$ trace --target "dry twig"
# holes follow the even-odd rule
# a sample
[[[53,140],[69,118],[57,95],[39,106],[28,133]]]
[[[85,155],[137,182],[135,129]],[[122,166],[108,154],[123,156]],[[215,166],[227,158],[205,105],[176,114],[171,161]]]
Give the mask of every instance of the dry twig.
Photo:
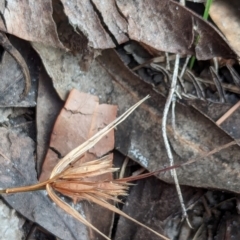
[[[168,140],[166,128],[168,112],[171,105],[172,101],[175,91],[177,83],[179,65],[179,61],[180,57],[177,53],[176,57],[173,75],[171,85],[167,99],[165,105],[163,113],[162,124],[162,133],[165,146],[170,164],[170,166],[174,166],[174,161],[170,145]],[[190,227],[191,225],[189,222],[186,209],[180,187],[176,171],[176,169],[172,169],[171,172],[172,176],[173,176],[178,195],[182,210],[183,214],[183,217],[186,218],[186,219],[188,223]]]

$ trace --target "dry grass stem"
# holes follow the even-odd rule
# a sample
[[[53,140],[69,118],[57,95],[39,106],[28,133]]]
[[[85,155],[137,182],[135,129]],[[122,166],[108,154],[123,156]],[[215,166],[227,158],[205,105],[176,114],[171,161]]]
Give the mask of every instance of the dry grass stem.
[[[125,173],[126,168],[129,161],[129,158],[127,157],[125,158],[120,171],[119,178],[123,178]]]
[[[240,101],[239,101],[231,108],[220,118],[216,121],[216,125],[220,126],[220,125],[230,117],[240,106]]]

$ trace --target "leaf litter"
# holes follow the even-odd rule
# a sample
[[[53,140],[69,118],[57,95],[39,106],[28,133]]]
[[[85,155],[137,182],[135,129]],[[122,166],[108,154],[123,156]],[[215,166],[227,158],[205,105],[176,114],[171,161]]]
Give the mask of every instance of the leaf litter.
[[[99,23],[104,25],[103,31],[101,32],[107,31],[104,33],[106,38],[110,33],[112,39],[113,35],[112,36],[111,31],[115,32],[114,27],[110,25],[109,26],[107,22],[110,20],[107,20],[106,15],[102,12],[105,8],[101,5],[99,5],[98,1],[94,1],[94,3],[92,2],[87,6],[92,10],[92,14],[96,13],[95,15],[96,19],[100,19]],[[225,56],[225,57],[228,55],[222,55],[225,50],[225,54],[231,54],[228,57],[231,55],[231,57],[236,57],[235,53],[224,43],[226,43],[224,39],[218,31],[213,30],[213,33],[216,34],[217,38],[216,39],[220,41],[220,42],[214,44],[214,51],[212,51],[213,49],[211,45],[213,41],[210,41],[210,45],[207,46],[208,49],[211,49],[211,53],[215,51],[214,56]],[[218,93],[219,100],[222,102],[225,101],[224,85],[222,84],[220,79],[218,75],[216,61],[215,59],[215,69],[213,68],[211,69],[212,75],[214,81],[213,86],[217,87],[216,88],[216,92]],[[179,131],[176,126],[176,121],[174,120],[172,122],[173,135],[175,137],[173,138],[170,136],[171,145],[174,147],[174,151],[178,154],[181,152],[181,158],[185,158],[189,156],[189,153],[183,153],[185,152],[179,151],[179,145],[178,147],[175,143],[176,137],[178,140],[180,139],[178,134],[176,134],[176,129]],[[178,10],[185,11],[187,10],[190,14],[193,19],[194,24],[196,24],[200,26],[204,23],[200,20],[197,17],[185,8],[180,6],[181,5],[176,5],[176,3],[171,1],[162,1],[162,6],[165,4],[169,4],[168,6],[178,6],[174,10],[175,14],[177,9]],[[139,159],[140,163],[146,167],[148,167],[148,163],[147,159],[135,146],[131,145],[130,153],[136,158]],[[122,10],[121,11],[121,15],[117,16],[118,18],[124,16],[128,21],[127,20],[128,26],[128,33],[131,38],[131,29],[129,24],[132,22],[128,20],[130,19],[131,21],[132,16],[125,14],[123,6],[124,8],[126,5],[126,2],[122,1],[117,1],[118,11]],[[196,80],[195,76],[191,74],[189,74],[189,76],[192,82],[197,93],[197,98],[204,99],[204,91],[203,93],[202,87],[198,80]],[[106,69],[102,71],[104,77],[107,71],[111,75],[110,79],[113,77],[114,80],[114,81],[118,80],[118,84],[121,82],[121,84],[123,83],[119,79],[114,79],[115,75],[114,78],[110,72],[113,71],[107,67],[105,61],[101,62],[101,60],[95,65],[98,65],[96,69]],[[197,43],[195,48],[196,52],[196,55],[200,58],[205,59],[203,58],[208,58],[210,57],[209,52],[205,56],[204,54],[206,54],[205,50],[203,50],[203,55],[200,55],[199,55],[197,51],[199,46],[201,48],[202,41],[206,35],[203,34],[200,38],[200,41],[198,41],[199,45]],[[84,55],[80,54],[82,55],[79,55],[79,60],[77,60],[81,69],[81,70],[85,69],[84,71],[88,70],[89,69],[89,65],[92,61],[91,56],[89,62],[87,59],[87,64],[83,67],[81,66],[83,66],[81,62],[83,61],[84,63]],[[88,34],[85,33],[87,32],[85,26],[81,25],[80,27],[79,22],[76,26],[76,21],[72,21],[71,24],[75,27],[74,31],[81,29],[89,40],[90,38],[89,36],[90,30]],[[115,91],[114,87],[111,87],[109,92],[105,98],[108,101],[112,101],[112,91]],[[172,50],[169,48],[168,50],[170,49],[170,51],[177,53],[178,53],[182,51],[178,49]],[[154,44],[151,44],[152,46],[157,48],[158,50],[162,50],[162,46],[154,46]],[[67,90],[64,90],[62,96],[64,98],[65,98],[67,94]],[[170,70],[170,66],[168,62],[167,61],[166,66],[166,67],[168,71]],[[227,68],[229,69],[231,73],[235,71],[232,70],[234,70],[232,66],[231,66]],[[143,41],[146,45],[146,42],[151,40],[152,39],[147,39],[147,41],[143,37]],[[52,58],[50,58],[45,56],[45,57],[41,54],[40,54],[43,59],[45,58],[47,60]],[[199,153],[203,153],[207,151],[205,146],[205,150],[203,146],[204,151],[200,151],[202,150],[200,149]],[[152,51],[151,47],[145,45],[145,48]],[[188,49],[187,51],[185,47],[185,50],[183,50],[185,54],[189,54]],[[173,119],[175,119],[174,114],[174,109],[172,112],[172,119]],[[89,46],[93,46],[92,41],[88,42]],[[163,73],[165,71],[167,78],[169,74],[162,68]],[[166,60],[168,61],[169,57],[168,53],[167,55],[166,53]],[[7,31],[6,28],[2,27],[1,28],[3,31]],[[54,75],[57,76],[58,74],[53,74],[53,71],[51,77],[54,78]],[[183,141],[188,142],[189,142],[188,137]],[[221,50],[223,51],[218,52],[219,48],[221,44]],[[113,10],[115,6],[113,3],[111,6]],[[2,6],[1,11],[4,12],[4,6]],[[171,11],[171,7],[169,9],[168,7],[166,13],[169,14],[168,10],[170,9]],[[195,156],[199,155],[197,153],[193,153],[194,157]],[[120,29],[119,33],[121,37],[121,35],[122,31]],[[67,71],[63,69],[65,68],[61,68],[62,70],[61,72]],[[228,163],[222,166],[228,167]],[[141,42],[142,38],[138,39],[137,40]],[[195,47],[195,44],[193,42],[192,47]],[[63,57],[65,54],[63,50],[62,55]],[[197,32],[196,36],[200,34],[200,32]],[[194,148],[194,145],[191,143],[190,145]],[[55,25],[53,23],[53,27],[56,29]],[[70,46],[71,51],[75,52],[74,51]],[[64,6],[66,11],[67,7],[68,6]],[[127,32],[125,28],[123,32]],[[194,35],[192,35],[192,39],[194,39]],[[45,68],[47,66],[45,60]],[[238,85],[238,81],[234,83],[236,83],[236,85]],[[182,93],[178,93],[180,97]],[[233,135],[231,131],[229,135]],[[108,30],[106,27],[106,24],[108,26]],[[205,24],[205,26],[205,31],[207,28]],[[126,85],[124,83],[121,87]],[[181,182],[181,176],[179,176],[180,180]],[[137,8],[140,6],[141,8],[142,6],[138,5]],[[125,5],[121,5],[123,2]],[[134,17],[138,15],[134,14]],[[38,43],[34,43],[36,47],[36,45]],[[67,55],[70,57],[71,55],[72,54]],[[48,67],[48,69],[51,69],[51,67]],[[95,70],[97,74],[99,72]],[[171,132],[171,128],[167,128],[170,129],[170,133]],[[195,134],[198,136],[199,138],[199,134]],[[212,147],[208,147],[209,150]],[[187,148],[183,149],[187,151]],[[75,10],[80,10],[76,8]],[[171,21],[174,22],[172,18]],[[123,21],[124,24],[127,23]],[[82,7],[86,7],[87,5],[86,6],[82,6]],[[114,34],[115,35],[116,35],[116,31]],[[146,33],[147,37],[149,36]],[[44,45],[41,47],[44,48]],[[74,61],[76,60],[73,57]],[[189,20],[188,18],[188,22],[189,24]],[[234,80],[235,82],[235,78],[233,78]],[[115,43],[114,39],[113,42]],[[94,43],[98,44],[97,42]],[[68,3],[65,4],[68,5]],[[126,27],[126,25],[123,26]],[[221,39],[222,37],[223,41]],[[97,64],[100,63],[100,65]],[[88,89],[88,87],[85,88]],[[176,120],[179,121],[179,119]],[[51,7],[50,10],[51,12]],[[141,21],[136,21],[139,22]],[[218,43],[220,44],[219,46]],[[49,70],[47,71],[50,72]],[[89,76],[91,75],[90,73]],[[83,86],[78,86],[81,87]],[[71,89],[70,87],[69,90]],[[220,143],[219,141],[218,144]],[[190,155],[192,154],[191,152]]]
[[[108,160],[102,161],[98,160],[82,163],[79,167],[73,165],[81,156],[98,142],[105,135],[117,126],[121,122],[144,101],[149,97],[147,96],[128,110],[114,121],[101,130],[88,140],[81,145],[70,152],[54,167],[48,180],[38,184],[30,186],[1,190],[2,193],[14,193],[38,190],[40,190],[45,186],[48,194],[53,201],[59,206],[74,217],[87,226],[93,229],[108,240],[109,238],[96,228],[84,218],[73,208],[56,195],[53,189],[71,197],[76,201],[79,199],[84,199],[93,202],[125,217],[153,232],[160,237],[164,239],[169,239],[167,238],[128,216],[112,205],[106,202],[106,200],[115,200],[115,197],[119,195],[126,195],[127,182],[123,179],[108,182],[104,181],[103,182],[91,183],[89,177],[93,176],[94,177],[106,173],[116,171],[117,169],[112,168],[112,163]],[[87,175],[89,170],[90,176]],[[86,179],[84,182],[84,176]],[[80,179],[80,182],[76,181]]]

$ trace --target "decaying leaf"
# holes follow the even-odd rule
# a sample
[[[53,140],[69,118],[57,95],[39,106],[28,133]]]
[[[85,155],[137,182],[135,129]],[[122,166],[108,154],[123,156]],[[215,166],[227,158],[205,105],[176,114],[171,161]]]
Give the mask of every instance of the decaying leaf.
[[[125,95],[125,106],[130,102],[132,98],[150,93],[152,98],[143,105],[131,117],[118,127],[119,131],[116,132],[116,146],[123,154],[127,155],[149,170],[153,171],[164,168],[164,165],[168,165],[162,140],[159,124],[161,120],[165,99],[155,92],[135,75],[128,70],[113,51],[108,50],[98,57],[99,61],[112,77],[112,81],[116,86],[112,95],[112,100]],[[188,108],[180,104],[176,104],[176,124],[175,137],[170,122],[167,128],[171,143],[176,164],[185,162],[187,159],[201,155],[208,151],[232,141],[232,138],[213,123],[192,108]],[[180,184],[201,187],[209,187],[217,189],[224,189],[238,192],[238,176],[237,172],[240,167],[237,159],[239,148],[237,145],[222,151],[195,164],[177,170],[179,178]],[[159,176],[163,181],[172,182],[171,176],[167,173]],[[120,110],[125,108],[119,103]]]
[[[197,59],[209,59],[218,56],[226,58],[236,58],[236,55],[228,45],[223,36],[215,28],[193,12],[172,0],[130,1],[116,0],[101,1],[97,0],[91,1],[87,0],[83,2],[78,0],[72,1],[61,0],[65,13],[74,29],[86,38],[89,46],[95,49],[101,49],[114,48],[116,43],[120,44],[132,39],[138,41],[158,50],[176,53],[196,55]],[[61,48],[65,48],[59,39],[55,23],[52,16],[54,6],[56,9],[56,1],[52,2],[48,1],[35,4],[31,4],[26,1],[21,2],[15,1],[9,1],[7,8],[3,8],[3,18],[7,28],[1,27],[2,30],[32,42],[42,43],[46,45]],[[195,47],[196,39],[199,35],[199,39]],[[14,19],[18,19],[17,23]]]
[[[89,72],[85,73],[82,69],[88,69],[94,55],[90,50],[90,57],[82,67],[85,46],[104,49],[115,46],[115,43],[121,43],[128,40],[128,36],[138,41],[149,49],[165,50],[183,54],[194,54],[200,59],[206,59],[217,56],[236,58],[235,54],[218,31],[195,14],[171,0],[143,2],[137,1],[92,1],[78,2],[62,1],[65,13],[73,27],[74,37],[79,36],[84,39],[84,45],[73,46],[78,39],[71,42],[68,47],[68,35],[63,35],[59,42],[58,35],[65,26],[52,21],[52,3],[48,2],[46,6],[47,10],[47,27],[43,27],[39,34],[40,38],[36,39],[36,32],[32,30],[35,42],[33,45],[41,57],[48,72],[54,80],[55,86],[64,100],[68,91],[74,85],[83,91],[96,94],[105,101],[116,103],[121,99],[120,108],[122,112],[129,104],[152,90],[144,85],[138,88],[139,80],[135,75],[133,80],[125,81],[130,75],[123,67],[120,74],[117,69],[121,64],[112,51],[107,51],[93,63]],[[65,210],[103,236],[107,237],[89,223],[87,218],[81,216],[54,192],[57,191],[72,198],[76,202],[81,199],[93,202],[123,215],[119,210],[105,201],[115,199],[116,195],[124,195],[128,186],[126,179],[121,181],[93,183],[93,178],[104,173],[110,174],[115,170],[108,159],[103,159],[99,162],[82,163],[82,167],[87,168],[87,178],[81,167],[74,162],[80,157],[73,154],[64,159],[52,169],[47,169],[45,178],[51,174],[50,179],[28,190],[40,188],[45,184],[50,197]],[[158,125],[161,121],[163,103],[164,99],[155,95],[150,104],[142,106],[141,112],[136,114],[126,128],[126,133],[118,133],[118,139],[125,135],[124,143],[118,140],[117,144],[120,150],[136,159],[144,166],[152,170],[161,168],[166,161],[164,152],[159,154],[159,150],[164,149],[161,142],[158,147],[154,143],[162,137],[153,135],[158,131]],[[211,148],[226,142],[231,139],[202,116],[180,107],[177,113],[177,125],[175,133],[169,125],[168,130],[171,136],[171,146],[178,162],[183,162],[190,157],[195,157],[205,153]],[[237,192],[239,188],[237,170],[239,166],[235,155],[238,151],[239,146],[232,146],[230,151],[225,149],[210,156],[206,156],[205,161],[198,162],[188,168],[180,169],[180,182],[184,184],[190,183],[195,186],[214,187],[231,190]],[[68,151],[76,146],[70,145],[67,152],[60,143],[59,146],[52,144],[50,154],[56,161],[56,155],[65,155]],[[83,157],[93,159],[106,153],[97,153],[96,149],[90,150],[81,146],[89,151]],[[204,95],[198,82],[194,82],[198,97],[204,99]],[[78,110],[65,108],[66,116],[70,118],[75,114],[79,114]],[[42,35],[50,30],[52,34],[50,40],[44,41]],[[218,90],[221,101],[225,97],[220,82]],[[7,8],[1,5],[2,17],[8,17],[12,14],[6,15]],[[67,36],[65,44],[72,52],[66,52],[61,42]],[[26,23],[22,23],[25,34],[30,32]],[[13,0],[9,6],[9,12],[14,15],[13,6]],[[110,22],[109,13],[110,11],[117,24]],[[161,177],[167,181],[171,181],[169,174]],[[191,174],[195,172],[199,173],[199,178],[195,179]],[[13,25],[6,25],[7,29],[0,28],[8,32]],[[187,121],[191,117],[201,124]],[[94,129],[90,127],[89,136],[93,135]],[[152,139],[148,141],[148,133],[152,133]],[[206,129],[201,121],[206,122]],[[31,33],[26,39],[31,39]],[[98,80],[101,84],[95,85]],[[144,28],[145,23],[149,28]],[[227,175],[228,181],[224,182]],[[29,8],[25,11],[29,14]],[[34,13],[29,15],[36,17]],[[51,48],[56,46],[60,49]],[[89,76],[94,80],[90,81]],[[83,21],[87,16],[87,21]],[[81,50],[81,55],[77,52]],[[209,131],[210,135],[205,135]],[[139,127],[140,131],[136,131]]]
[[[52,11],[53,13],[52,5],[52,1],[49,0],[37,2],[21,1],[7,1],[7,6],[2,14],[2,16],[6,25],[6,30],[4,29],[2,30],[8,32],[8,33],[31,42],[41,42],[48,45],[61,48],[65,48],[64,47],[58,38],[55,24],[52,17]]]
[[[240,4],[238,0],[227,1],[221,0],[216,0],[211,4],[210,13],[211,17],[220,30],[221,30],[228,40],[230,45],[231,45],[238,55],[239,57],[240,55],[240,46],[239,42],[240,28],[239,19],[240,21],[240,16],[239,12]]]
[[[116,132],[116,147],[119,151],[133,159],[150,171],[163,168],[168,164],[165,149],[162,143],[162,139],[159,124],[161,120],[165,99],[151,89],[153,88],[144,82],[135,74],[128,69],[113,50],[107,50],[102,53],[92,65],[88,73],[84,73],[79,70],[75,72],[76,65],[71,65],[68,55],[62,64],[56,57],[53,62],[50,57],[51,50],[48,48],[49,53],[47,59],[43,58],[46,64],[46,67],[53,79],[54,85],[60,96],[64,99],[69,89],[75,87],[81,91],[93,93],[98,96],[105,102],[118,103],[119,108],[119,112],[124,112],[124,110],[136,101],[151,93],[151,99],[142,105],[138,111],[117,128],[120,130]],[[232,141],[232,139],[214,124],[199,113],[190,107],[189,108],[176,104],[176,119],[177,141],[171,136],[172,146],[177,147],[174,153],[174,158],[177,163],[183,162],[191,157],[199,155],[216,147]],[[202,187],[207,187],[219,189],[226,189],[238,192],[238,176],[230,173],[232,169],[238,169],[238,165],[237,156],[239,151],[237,145],[230,150],[224,150],[220,155],[228,164],[223,167],[221,162],[218,157],[208,158],[187,168],[178,170],[182,173],[179,175],[181,184]],[[173,181],[167,172],[164,176],[160,174],[160,178],[171,183]],[[225,112],[217,108],[215,121]],[[58,69],[65,69],[62,73],[63,79],[58,78],[61,72],[55,68],[55,65],[59,65]],[[66,69],[71,69],[77,74],[72,77]],[[168,128],[168,134],[173,135],[172,129],[169,123]],[[217,104],[212,104],[212,111],[216,110]],[[198,173],[198,178],[195,178],[192,172]],[[226,178],[229,178],[229,183],[234,182],[235,185],[229,184]],[[64,56],[63,53],[58,56]],[[47,50],[43,51],[47,54]],[[235,158],[235,162],[231,160]]]

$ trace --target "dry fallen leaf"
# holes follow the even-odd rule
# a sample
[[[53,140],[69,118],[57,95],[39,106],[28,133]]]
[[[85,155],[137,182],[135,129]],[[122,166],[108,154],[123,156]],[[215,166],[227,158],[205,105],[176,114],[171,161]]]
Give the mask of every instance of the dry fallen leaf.
[[[110,69],[117,61],[116,67],[119,63],[114,56],[111,63],[105,56],[98,58],[97,62],[93,63],[92,68],[87,74],[83,73],[82,69],[88,69],[89,63],[92,59],[88,60],[86,65],[82,67],[82,61],[84,57],[72,52],[66,53],[41,46],[41,50],[36,47],[41,56],[48,71],[54,79],[55,86],[64,100],[68,91],[74,84],[80,89],[85,89],[90,93],[92,92],[107,101],[116,103],[118,99],[125,98],[124,92],[128,92],[128,98],[124,99],[127,103],[126,106],[122,100],[121,110],[125,108],[133,98],[138,99],[150,89],[143,89],[145,85],[140,88],[138,86],[139,81],[125,82],[121,80],[126,79],[126,72],[118,74],[116,68]],[[68,17],[72,16],[70,22],[75,27],[74,31],[80,33],[79,36],[85,34],[87,38],[92,37],[96,48],[98,43],[105,44],[111,44],[115,42],[123,42],[129,38],[123,34],[127,32],[135,38],[135,37],[147,44],[162,49],[158,42],[153,44],[152,39],[153,34],[144,34],[144,38],[138,32],[134,32],[137,28],[131,28],[131,19],[139,14],[142,17],[144,13],[148,14],[148,8],[142,7],[142,1],[137,7],[138,12],[133,16],[127,12],[130,7],[125,8],[124,3],[129,4],[125,1],[117,1],[117,9],[115,2],[106,1],[102,2],[95,0],[79,8],[68,8],[73,12],[68,12]],[[189,11],[172,1],[162,1],[161,4],[168,4],[166,14],[169,19],[169,10],[174,13],[172,18],[180,21],[174,21],[170,22],[176,23],[173,27],[181,25],[188,26],[186,33],[181,35],[188,37],[184,38],[180,38],[182,48],[180,48],[175,31],[171,32],[171,24],[166,19],[167,31],[161,31],[165,33],[170,31],[171,35],[167,35],[168,42],[176,43],[173,47],[173,52],[192,53],[196,52],[199,58],[207,58],[218,55],[220,51],[223,57],[236,57],[220,34]],[[143,107],[147,117],[151,116],[150,124],[144,119],[139,125],[134,123],[137,119],[141,119],[142,114],[136,114],[126,134],[125,142],[119,144],[120,150],[138,159],[141,164],[151,169],[155,167],[151,162],[150,158],[155,159],[162,166],[165,160],[165,154],[159,152],[159,148],[161,151],[162,145],[155,147],[149,140],[139,144],[137,141],[143,137],[141,134],[149,131],[155,133],[158,128],[158,124],[161,120],[161,110],[155,110],[162,107],[161,98],[157,98],[151,102],[155,104],[149,108],[149,105]],[[191,156],[197,156],[220,144],[224,143],[230,139],[215,127],[207,122],[207,126],[212,129],[209,137],[204,135],[210,129],[202,129],[204,124],[197,125],[197,124],[188,125],[183,122],[188,122],[188,118],[193,117],[189,110],[179,111],[180,115],[178,120],[186,131],[186,135],[182,135],[182,130],[177,125],[177,133],[176,137],[180,144],[176,143],[176,139],[172,137],[171,141],[178,161],[183,161]],[[234,173],[235,166],[230,161],[232,153],[227,148],[227,150],[205,159],[210,162],[205,164],[196,164],[202,171],[194,169],[200,175],[200,179],[191,179],[191,170],[183,169],[187,171],[186,178],[183,176],[182,183],[187,183],[191,181],[194,185],[203,184],[203,186],[224,188],[237,191],[238,187],[231,183],[238,178],[237,174],[229,178],[227,182],[223,182],[226,177],[222,177],[222,171],[228,176]],[[94,22],[88,21],[87,29],[83,22],[77,23],[77,17],[73,15],[80,10],[85,11],[84,6],[88,6],[89,13],[93,16]],[[221,181],[215,179],[206,179],[210,173],[205,170],[207,164],[213,169],[213,173],[220,173]],[[105,9],[114,13],[114,18],[119,20],[121,17],[121,25],[109,24],[108,13],[103,11]],[[56,32],[56,28],[61,29],[53,20],[50,24],[53,30],[53,36]],[[90,31],[92,24],[99,30],[94,33],[98,38],[92,36]],[[201,36],[196,49],[194,47],[195,38],[199,35]],[[176,13],[183,11],[187,18],[179,17]],[[200,119],[194,118],[201,122],[206,120],[201,116],[196,114]],[[161,139],[157,136],[153,136],[152,142]],[[57,57],[51,55],[50,51],[59,53]],[[238,146],[233,146],[234,155],[238,150]],[[99,79],[103,80],[98,88],[96,84]],[[140,124],[142,131],[135,133]],[[64,6],[66,11],[69,4],[67,1]],[[210,38],[215,38],[215,42],[207,41]],[[222,163],[219,159],[224,159],[228,164]],[[1,4],[1,10],[4,14],[4,6]],[[171,126],[168,130],[173,137]],[[89,46],[93,46],[93,42],[89,41]],[[211,160],[218,162],[212,165]],[[152,2],[155,10],[156,2]],[[133,19],[139,23],[141,19]],[[106,9],[106,3],[111,7]],[[167,174],[165,179],[170,181]],[[110,41],[101,41],[105,38]],[[130,5],[135,6],[136,1]],[[83,46],[87,45],[87,41],[85,41]],[[37,42],[35,46],[42,45]],[[94,81],[89,80],[90,75]],[[139,88],[140,94],[135,90]],[[215,131],[217,139],[214,139]],[[49,13],[53,11],[51,7],[50,9]],[[180,27],[179,30],[186,30]],[[199,136],[202,131],[203,136]],[[65,24],[60,27],[64,28]],[[117,31],[118,26],[120,30]],[[194,130],[192,134],[192,127]],[[149,29],[151,29],[151,23]]]
[[[133,97],[137,97],[149,93],[152,95],[151,99],[145,103],[128,119],[118,127],[119,131],[116,132],[116,146],[119,151],[133,159],[150,171],[164,168],[167,163],[164,147],[162,143],[161,133],[159,124],[161,120],[165,99],[151,89],[152,88],[142,81],[128,69],[124,65],[113,50],[107,50],[97,59],[112,77],[112,82],[116,85],[112,95],[112,99],[122,99],[121,96],[124,96],[124,100],[120,101],[119,107],[120,111],[125,108],[120,104],[124,102],[125,106],[131,102]],[[170,137],[171,144],[176,164],[185,162],[187,159],[199,156],[217,147],[232,141],[231,137],[222,131],[219,127],[192,108],[177,104],[176,107],[176,127],[175,138],[170,121],[167,126],[167,130]],[[195,164],[177,170],[179,178],[180,184],[201,187],[208,187],[218,189],[225,189],[230,191],[239,192],[238,183],[238,176],[237,172],[240,167],[238,163],[238,156],[239,146],[234,146],[224,150]],[[172,182],[171,176],[167,173],[159,176],[163,181]]]
[[[211,17],[215,23],[228,40],[230,45],[231,45],[238,55],[239,57],[240,55],[240,45],[239,41],[240,29],[240,4],[238,0],[227,1],[223,0],[216,0],[211,4],[210,13]]]
[[[141,42],[162,51],[175,53],[196,55],[195,56],[199,59],[203,60],[212,58],[218,56],[225,56],[225,58],[235,58],[236,56],[225,41],[223,36],[211,25],[196,14],[175,1],[167,0],[155,1],[157,0],[145,1],[133,1],[117,0],[117,5],[125,17],[128,21],[128,33],[130,38],[139,42]],[[195,41],[198,36],[200,37],[196,45]]]
[[[60,96],[64,99],[67,94],[68,89],[74,87],[82,91],[92,93],[101,97],[102,101],[113,103],[118,103],[120,112],[122,112],[135,101],[150,93],[152,97],[148,102],[141,106],[137,113],[134,113],[131,118],[119,126],[119,131],[116,132],[116,147],[119,151],[133,159],[150,171],[163,168],[167,164],[165,149],[162,143],[162,139],[159,124],[161,120],[165,99],[154,91],[136,75],[131,72],[119,58],[117,54],[111,50],[107,50],[102,53],[92,65],[88,73],[77,71],[77,65],[71,63],[69,56],[62,53],[58,56],[63,56],[64,64],[56,59],[51,60],[50,56],[54,51],[48,48],[49,51],[41,49],[48,55],[47,59],[43,58],[47,70],[53,78],[54,85]],[[192,109],[177,104],[176,109],[176,115],[177,135],[177,142],[172,138],[174,148],[177,147],[175,151],[174,156],[176,163],[183,162],[191,157],[199,155],[233,140],[210,121],[203,116]],[[238,147],[236,146],[231,149],[225,150],[219,155],[229,164],[222,166],[222,162],[217,157],[209,158],[183,170],[177,170],[182,173],[179,175],[181,184],[202,187],[208,187],[220,189],[226,189],[238,192],[238,176],[230,173],[232,168],[238,169],[239,166],[233,166],[231,159],[235,159],[237,164]],[[161,179],[171,182],[173,181],[167,172]],[[62,68],[66,70],[61,73],[55,68],[56,64],[60,70]],[[169,133],[173,136],[172,129],[169,124],[168,129]],[[192,172],[198,172],[198,179],[195,178]],[[72,78],[70,73],[73,69],[75,74]],[[72,69],[69,73],[66,69]],[[210,175],[215,179],[209,179]],[[60,80],[59,75],[63,76]]]
[[[7,7],[3,10],[2,16],[6,25],[6,29],[7,33],[11,34],[31,42],[40,42],[52,46],[60,48],[64,48],[64,47],[58,38],[55,24],[52,17],[52,11],[53,13],[52,5],[52,1],[49,0],[33,2],[25,1],[17,1],[13,0],[7,2]]]
[[[161,2],[155,0],[138,2],[118,0],[100,1],[96,0],[92,1],[70,1],[62,0],[61,2],[55,1],[48,1],[32,4],[25,1],[20,2],[12,0],[8,2],[7,8],[1,7],[2,15],[6,26],[3,25],[3,21],[0,22],[0,29],[14,35],[29,41],[37,43],[41,43],[45,45],[65,49],[64,44],[66,44],[65,39],[59,40],[61,32],[57,32],[60,26],[59,17],[66,15],[76,34],[79,33],[80,38],[84,39],[84,45],[97,49],[115,48],[115,42],[120,44],[132,39],[138,41],[158,50],[176,53],[196,55],[197,59],[209,59],[217,56],[221,56],[225,58],[234,58],[237,56],[228,45],[223,36],[210,24],[188,9],[172,0],[161,0]],[[72,34],[66,37],[71,42],[72,40]],[[198,43],[195,45],[195,39],[200,36]],[[76,42],[76,45],[82,46],[83,45]],[[60,16],[53,15],[58,12]]]
[[[196,55],[197,59],[209,59],[213,57],[220,56],[227,58],[235,58],[236,54],[231,49],[226,42],[221,34],[211,25],[193,12],[174,1],[168,0],[161,0],[160,2],[155,0],[147,1],[129,1],[117,0],[114,4],[114,1],[97,1],[99,0],[81,2],[77,0],[71,2],[63,0],[62,2],[64,6],[65,12],[73,26],[81,30],[89,40],[89,45],[95,48],[105,49],[115,47],[114,41],[121,43],[125,42],[129,39],[124,35],[127,33],[129,38],[148,45],[159,50],[176,53]],[[195,47],[195,40],[200,35],[200,39]]]

